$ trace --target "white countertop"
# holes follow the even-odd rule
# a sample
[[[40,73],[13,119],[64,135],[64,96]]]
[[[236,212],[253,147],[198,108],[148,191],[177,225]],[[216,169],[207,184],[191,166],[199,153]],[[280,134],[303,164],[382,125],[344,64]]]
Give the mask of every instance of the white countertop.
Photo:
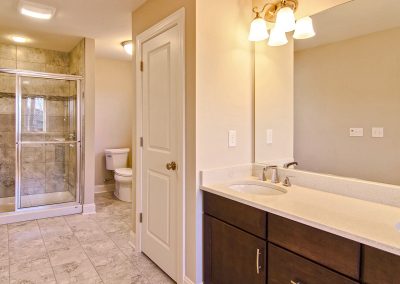
[[[287,187],[287,194],[271,196],[264,196],[238,192],[231,190],[228,186],[236,183],[233,181],[230,182],[218,184],[206,184],[201,186],[202,190],[275,214],[358,242],[395,254],[400,256],[400,228],[395,226],[400,223],[400,208],[362,200],[298,186]],[[254,178],[249,177],[247,180],[252,181]]]

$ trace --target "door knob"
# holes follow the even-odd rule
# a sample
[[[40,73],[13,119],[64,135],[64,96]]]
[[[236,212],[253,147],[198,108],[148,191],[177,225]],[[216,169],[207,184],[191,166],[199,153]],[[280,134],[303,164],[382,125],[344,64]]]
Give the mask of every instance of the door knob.
[[[173,161],[171,162],[166,164],[166,166],[167,170],[174,171],[177,169],[177,164]]]

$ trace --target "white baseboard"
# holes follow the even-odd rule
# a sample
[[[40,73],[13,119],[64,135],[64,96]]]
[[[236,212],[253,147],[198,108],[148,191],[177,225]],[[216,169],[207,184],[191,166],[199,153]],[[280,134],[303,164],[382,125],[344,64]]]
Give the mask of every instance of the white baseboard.
[[[96,206],[93,202],[92,204],[83,204],[83,210],[82,215],[85,215],[96,214]]]
[[[186,284],[195,284],[195,282],[194,282],[186,276],[185,275],[183,283]],[[203,284],[202,282],[201,284]]]
[[[95,188],[95,193],[99,193],[110,192],[114,191],[115,185],[116,184],[106,184],[104,185],[96,185]]]
[[[136,248],[135,243],[136,245],[136,236],[135,232],[131,231],[130,232],[130,238],[128,243],[130,243],[128,244],[134,248]]]

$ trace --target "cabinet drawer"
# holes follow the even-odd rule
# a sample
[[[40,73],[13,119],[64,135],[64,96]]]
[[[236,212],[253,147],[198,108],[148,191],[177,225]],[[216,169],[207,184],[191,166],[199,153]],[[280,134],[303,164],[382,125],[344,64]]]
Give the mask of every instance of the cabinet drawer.
[[[308,260],[276,246],[272,244],[268,244],[268,284],[288,284],[292,283],[311,284],[331,283],[334,284],[355,284],[358,283],[344,276],[312,262]]]
[[[266,239],[267,220],[267,213],[261,210],[236,202],[204,191],[204,212],[207,214],[257,236],[263,239]]]
[[[266,241],[207,215],[204,215],[204,284],[241,284],[245,283],[258,284],[266,284]]]
[[[363,282],[367,284],[373,284],[377,283],[382,284],[391,284],[400,283],[400,257],[371,247],[364,246],[363,273]]]
[[[354,279],[359,280],[361,245],[356,242],[319,230],[275,215],[269,214],[268,219],[268,239],[269,241],[305,257],[309,259],[348,276]]]

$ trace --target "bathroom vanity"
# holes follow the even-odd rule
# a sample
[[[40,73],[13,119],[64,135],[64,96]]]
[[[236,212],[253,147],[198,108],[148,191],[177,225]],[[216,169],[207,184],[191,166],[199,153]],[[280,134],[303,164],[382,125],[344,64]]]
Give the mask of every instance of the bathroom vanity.
[[[400,256],[395,255],[328,232],[305,225],[267,212],[205,191],[204,196],[204,275],[205,283],[260,283],[279,284],[286,283],[290,284],[337,283],[349,284],[354,283],[400,283]]]

